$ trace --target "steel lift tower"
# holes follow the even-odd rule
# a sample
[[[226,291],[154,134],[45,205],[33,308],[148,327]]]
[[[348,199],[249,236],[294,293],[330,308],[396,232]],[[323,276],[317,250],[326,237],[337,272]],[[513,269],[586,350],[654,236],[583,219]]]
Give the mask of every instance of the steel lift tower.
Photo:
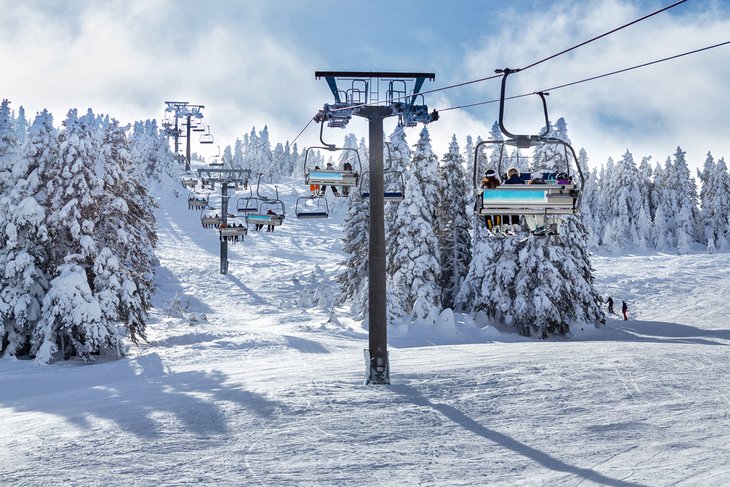
[[[318,122],[333,127],[345,128],[352,115],[367,118],[369,125],[369,206],[370,210],[369,245],[369,348],[365,350],[366,370],[365,384],[390,384],[390,368],[387,347],[386,274],[384,214],[384,174],[383,151],[384,142],[383,119],[397,115],[399,126],[410,127],[438,120],[438,114],[435,110],[429,114],[420,91],[426,79],[433,81],[436,75],[431,73],[316,71],[315,79],[325,79],[334,97],[334,104],[325,104],[313,119]],[[385,98],[380,100],[381,84],[385,90]]]

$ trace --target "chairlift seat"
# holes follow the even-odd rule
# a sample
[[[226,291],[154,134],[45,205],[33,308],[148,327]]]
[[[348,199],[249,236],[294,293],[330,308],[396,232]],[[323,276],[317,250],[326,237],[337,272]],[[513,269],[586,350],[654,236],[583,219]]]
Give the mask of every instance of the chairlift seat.
[[[332,185],[352,187],[357,185],[358,178],[356,173],[354,171],[336,170],[314,170],[307,173],[306,178],[306,184],[328,185]]]
[[[222,218],[218,210],[204,210],[201,213],[201,223],[204,228],[214,227],[218,228],[222,221]]]
[[[327,200],[324,196],[314,197],[308,197],[302,196],[297,199],[295,211],[297,218],[302,219],[323,219],[329,217],[329,206]]]
[[[387,190],[384,194],[384,202],[400,202],[404,200],[404,194],[401,192],[387,192]],[[360,195],[364,198],[369,198],[369,191],[363,191]]]
[[[479,213],[483,215],[499,214],[512,215],[569,215],[577,212],[576,203],[578,192],[573,185],[543,184],[533,184],[521,185],[503,185],[493,189],[484,189],[481,194]]]
[[[182,186],[186,189],[193,189],[198,184],[198,180],[194,177],[182,176],[181,178],[181,182]]]
[[[254,214],[250,214],[246,215],[246,220],[248,224],[258,224],[278,226],[282,225],[284,217],[281,215],[263,213],[265,214],[258,213]]]
[[[191,193],[188,197],[188,203],[189,209],[199,209],[208,207],[209,199],[208,195],[206,195],[195,193]]]
[[[247,235],[247,226],[242,223],[240,224],[229,224],[224,227],[219,227],[220,237],[223,239],[234,237],[241,237]]]

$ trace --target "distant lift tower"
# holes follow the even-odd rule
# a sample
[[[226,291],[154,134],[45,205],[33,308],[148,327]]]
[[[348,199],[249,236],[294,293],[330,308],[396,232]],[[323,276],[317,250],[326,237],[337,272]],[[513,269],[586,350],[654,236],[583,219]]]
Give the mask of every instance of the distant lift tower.
[[[432,73],[366,72],[338,72],[316,71],[315,79],[324,78],[334,96],[334,104],[325,104],[313,119],[330,127],[345,127],[353,115],[365,118],[369,121],[369,207],[370,211],[369,234],[369,347],[365,352],[366,368],[365,384],[390,384],[390,371],[387,344],[386,279],[384,211],[383,119],[397,115],[399,126],[410,127],[437,120],[438,116],[436,110],[429,114],[420,91],[426,79],[433,81],[436,76]],[[384,100],[380,99],[381,82],[386,89]]]
[[[220,227],[223,229],[227,228],[229,215],[228,208],[228,199],[229,201],[228,188],[235,189],[248,183],[250,172],[248,169],[228,169],[217,167],[219,168],[202,168],[197,170],[199,179],[207,185],[214,186],[217,182],[221,188],[221,220]],[[228,239],[220,238],[220,274],[228,274]]]
[[[195,105],[188,102],[174,101],[165,101],[167,107],[165,110],[165,116],[162,125],[166,135],[174,138],[174,149],[176,160],[182,158],[179,154],[179,138],[186,138],[186,156],[184,157],[185,165],[185,171],[190,171],[191,151],[191,130],[195,130],[195,127],[191,127],[191,121],[197,126],[201,124],[200,120],[204,117],[201,110],[206,107],[203,105]],[[184,128],[186,132],[182,133],[179,122],[180,118],[185,120]]]

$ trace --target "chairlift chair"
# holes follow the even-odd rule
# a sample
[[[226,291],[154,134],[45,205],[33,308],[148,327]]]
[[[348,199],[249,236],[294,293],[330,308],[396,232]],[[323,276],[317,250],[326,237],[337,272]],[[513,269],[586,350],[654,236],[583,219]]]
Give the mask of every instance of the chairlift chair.
[[[188,174],[183,174],[180,179],[182,186],[186,189],[193,189],[197,186],[198,182],[198,180],[194,175]]]
[[[206,208],[209,206],[209,194],[205,193],[191,192],[188,197],[188,208],[196,210]]]
[[[278,226],[282,225],[286,215],[286,209],[284,203],[278,198],[278,187],[275,185],[276,195],[273,199],[260,194],[260,183],[263,173],[260,173],[257,182],[257,198],[259,201],[258,211],[254,213],[246,213],[246,221],[250,224],[260,224]]]
[[[405,184],[403,173],[397,170],[389,169],[392,165],[392,156],[390,152],[390,145],[387,141],[385,145],[388,155],[387,166],[384,170],[383,174],[384,180],[384,202],[400,202],[404,200]],[[361,178],[360,187],[361,196],[368,199],[370,195],[369,184],[369,171],[366,171]]]
[[[214,140],[213,136],[210,132],[210,130],[209,126],[206,126],[206,130],[205,133],[201,134],[199,141],[202,144],[213,144]]]
[[[245,217],[236,217],[229,214],[224,225],[222,221],[219,227],[219,234],[221,241],[237,242],[242,241],[247,233],[248,228]]]
[[[328,218],[330,214],[328,202],[324,196],[302,196],[297,199],[295,209],[296,216],[300,219],[307,219]]]
[[[257,213],[259,209],[260,200],[258,198],[251,196],[248,197],[240,198],[237,201],[236,206],[237,212],[245,215],[253,213]]]
[[[210,227],[218,228],[222,221],[221,210],[214,208],[205,208],[201,210],[201,215],[200,217],[202,226],[205,228],[212,228]]]
[[[324,120],[320,124],[320,140],[323,146],[316,146],[308,147],[305,152],[304,164],[305,184],[311,185],[353,187],[358,185],[358,179],[359,175],[362,171],[362,164],[357,149],[351,148],[340,148],[333,144],[327,144],[323,139],[323,134]],[[311,167],[310,154],[317,149],[327,150],[328,152],[341,151],[353,155],[347,161],[353,160],[355,164],[351,170],[329,169],[316,169]]]
[[[490,140],[480,142],[475,148],[474,157],[474,182],[478,198],[474,209],[478,215],[495,217],[503,215],[517,215],[529,218],[536,222],[530,232],[544,232],[546,227],[557,228],[556,219],[561,216],[572,215],[578,212],[581,193],[580,189],[584,184],[584,177],[575,152],[571,145],[559,139],[547,136],[550,125],[547,114],[546,93],[538,92],[542,102],[545,121],[545,127],[539,135],[516,135],[509,132],[503,123],[506,79],[513,71],[506,68],[503,72],[500,102],[499,121],[500,130],[508,139],[500,141]],[[481,147],[488,144],[495,145],[499,150],[497,173],[503,177],[503,161],[505,161],[505,146],[528,148],[549,145],[562,147],[564,156],[565,167],[564,178],[558,180],[555,172],[524,173],[521,178],[526,184],[503,184],[491,189],[482,189],[479,183],[479,154]],[[580,181],[579,186],[570,175],[571,159],[577,168]],[[538,224],[541,218],[542,225]]]

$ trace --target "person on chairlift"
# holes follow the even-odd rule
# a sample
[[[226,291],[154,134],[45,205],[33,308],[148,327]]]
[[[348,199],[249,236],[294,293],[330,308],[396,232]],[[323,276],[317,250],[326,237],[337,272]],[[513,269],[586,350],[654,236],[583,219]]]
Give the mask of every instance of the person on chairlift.
[[[520,172],[517,168],[513,167],[508,170],[507,175],[508,179],[503,184],[524,184],[524,181],[520,177]]]
[[[344,171],[352,171],[353,169],[352,165],[349,161],[344,163],[343,168]],[[342,186],[341,189],[342,189],[342,193],[345,197],[349,196],[349,186]]]
[[[328,187],[330,187],[335,197],[339,197],[339,193],[336,187],[337,186],[332,185]],[[326,166],[325,170],[334,170],[334,168],[331,162],[328,162]],[[321,192],[321,196],[326,196],[326,191],[328,186],[323,186]]]
[[[320,185],[314,184],[310,184],[310,197],[314,197],[320,194]],[[314,170],[316,171],[320,170],[319,166],[315,166]]]
[[[485,175],[481,182],[482,188],[487,189],[492,189],[497,188],[500,184],[496,171],[492,169],[488,169],[485,173]],[[500,225],[502,219],[501,215],[485,215],[484,219],[485,223],[487,229],[492,230],[495,225]]]
[[[267,232],[273,232],[274,230],[274,225],[270,225],[272,224],[268,225],[267,226]],[[271,215],[276,216],[276,213],[271,209],[270,208],[267,212],[268,215]]]

